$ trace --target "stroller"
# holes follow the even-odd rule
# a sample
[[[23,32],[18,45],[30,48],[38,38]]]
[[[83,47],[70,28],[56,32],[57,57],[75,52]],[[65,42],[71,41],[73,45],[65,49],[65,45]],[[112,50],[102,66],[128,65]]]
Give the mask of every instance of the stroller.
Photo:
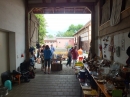
[[[29,82],[30,81],[29,76],[29,61],[24,61],[24,62],[20,64],[20,67],[21,79],[22,80],[25,82]]]

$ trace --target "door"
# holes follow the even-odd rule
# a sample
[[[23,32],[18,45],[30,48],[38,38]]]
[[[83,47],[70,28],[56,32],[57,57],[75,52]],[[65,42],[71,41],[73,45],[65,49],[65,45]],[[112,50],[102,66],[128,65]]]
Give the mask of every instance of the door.
[[[0,74],[7,71],[7,69],[8,71],[10,67],[8,66],[10,66],[9,63],[9,47],[8,49],[9,45],[9,40],[8,42],[9,37],[8,33],[0,31]],[[0,86],[1,84],[1,76],[0,78]]]
[[[34,46],[35,48],[36,44],[37,40],[38,42],[38,34],[39,36],[38,32],[39,34],[38,30],[39,26],[39,21],[33,13],[30,14],[29,27],[29,44],[30,46]]]

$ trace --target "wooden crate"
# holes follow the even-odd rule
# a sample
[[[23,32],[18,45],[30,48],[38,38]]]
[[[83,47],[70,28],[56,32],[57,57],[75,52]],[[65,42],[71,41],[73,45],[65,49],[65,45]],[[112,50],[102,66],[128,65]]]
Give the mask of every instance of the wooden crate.
[[[51,66],[51,71],[58,71],[62,70],[62,64],[58,63],[52,63]]]

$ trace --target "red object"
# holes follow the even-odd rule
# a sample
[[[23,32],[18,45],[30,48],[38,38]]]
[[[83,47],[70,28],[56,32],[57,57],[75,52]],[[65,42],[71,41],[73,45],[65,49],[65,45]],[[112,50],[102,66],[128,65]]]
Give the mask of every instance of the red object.
[[[102,49],[102,45],[100,43],[99,46],[100,52]]]
[[[82,61],[83,59],[83,57],[79,57],[79,61]]]
[[[24,54],[21,54],[21,57],[24,57]]]

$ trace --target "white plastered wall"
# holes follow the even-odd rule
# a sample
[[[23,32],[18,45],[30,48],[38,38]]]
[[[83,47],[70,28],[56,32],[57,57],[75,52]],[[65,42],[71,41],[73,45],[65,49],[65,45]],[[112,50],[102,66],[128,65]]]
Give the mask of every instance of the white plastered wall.
[[[118,58],[115,52],[114,55],[114,61],[120,63],[124,65],[126,65],[126,61],[128,57],[126,53],[127,48],[130,46],[130,38],[128,38],[128,33],[130,32],[123,32],[125,33],[115,34],[114,37],[114,47],[115,47],[119,46],[120,48],[120,55]],[[111,38],[111,35],[109,35],[103,37],[102,36],[101,41],[99,38],[98,40],[98,44],[100,44],[101,42],[103,49],[104,47],[104,43],[108,44],[108,45],[105,49],[101,50],[103,51],[103,56],[105,53],[106,57],[107,58],[103,58],[106,59],[110,60],[110,56],[111,54],[109,50],[108,51],[109,47]],[[121,45],[121,40],[124,39],[125,41],[125,48],[126,49],[122,50]],[[105,40],[107,36],[108,36],[109,36],[109,37],[107,42],[102,40],[104,39],[105,37]],[[100,53],[98,53],[98,56],[100,56]],[[99,47],[98,50],[99,52]]]
[[[15,51],[14,52],[10,52],[10,59],[11,57],[10,65],[10,69],[11,71],[15,69],[19,66],[21,62],[23,62],[25,58],[26,57],[23,57],[21,57],[21,54],[24,54],[24,56],[25,56],[25,8],[24,0],[1,0],[0,3],[0,29],[2,29],[7,32],[9,33],[9,41],[10,43],[9,48],[11,49],[15,49]],[[11,54],[12,53],[14,54]]]
[[[120,57],[117,57],[115,52],[114,54],[114,58],[115,62],[118,62],[123,64],[126,65],[126,61],[128,57],[126,53],[127,48],[130,46],[130,38],[128,38],[128,33],[130,32],[125,32],[127,33],[118,34],[114,36],[114,42],[115,46],[120,46],[121,47],[121,40],[124,39],[125,39],[125,50],[122,50],[121,48],[120,52]]]

